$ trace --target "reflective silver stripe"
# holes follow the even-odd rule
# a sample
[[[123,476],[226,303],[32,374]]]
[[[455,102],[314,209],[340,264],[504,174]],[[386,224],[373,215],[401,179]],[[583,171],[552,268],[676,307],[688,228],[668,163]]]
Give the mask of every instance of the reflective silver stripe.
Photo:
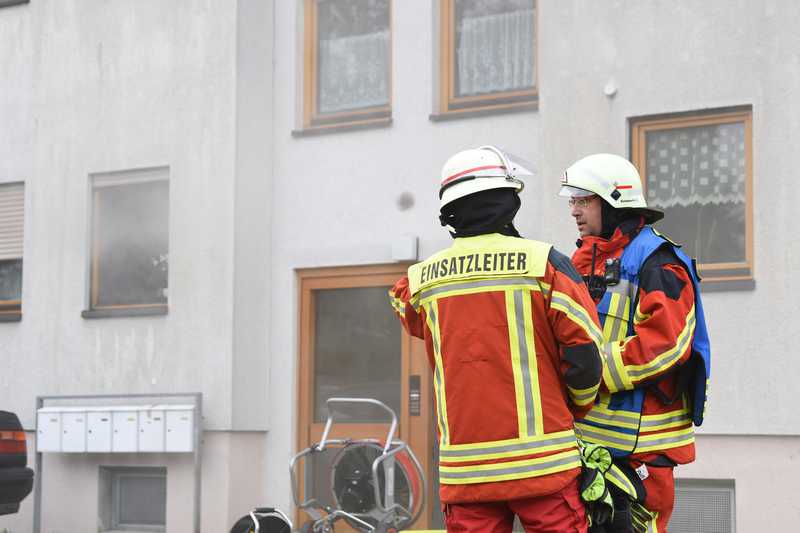
[[[523,451],[529,451],[533,453],[542,448],[557,445],[571,445],[576,443],[576,439],[573,433],[565,436],[537,441],[491,446],[487,446],[479,448],[465,449],[458,449],[452,450],[443,448],[440,452],[440,459],[455,458],[477,455],[485,455]]]
[[[593,409],[586,415],[606,421],[611,424],[626,423],[638,425],[640,420],[640,415],[637,413],[621,411],[617,411],[613,413],[606,413]]]
[[[576,318],[584,325],[584,329],[588,331],[598,345],[603,343],[602,334],[594,323],[584,309],[573,306],[570,300],[560,297],[554,290],[551,300],[551,305],[554,303],[558,304],[564,307]]]
[[[636,441],[636,435],[630,435],[627,440],[617,436],[610,436],[594,431],[584,424],[576,424],[576,428],[579,438],[590,442],[618,444],[620,449],[633,449]]]
[[[555,459],[534,464],[502,468],[503,463],[499,464],[497,469],[485,470],[466,470],[454,472],[443,470],[440,466],[440,480],[451,479],[478,478],[485,478],[512,474],[533,473],[551,468],[571,464],[569,463],[579,462],[579,456],[576,450],[577,453]]]
[[[691,422],[691,416],[687,413],[680,413],[675,415],[668,418],[657,420],[649,420],[645,417],[642,417],[642,420],[640,426],[642,429],[646,428],[657,427],[676,422],[683,422],[687,423]]]
[[[611,342],[620,340],[620,330],[623,323],[628,324],[628,317],[624,310],[630,300],[626,295],[620,296],[618,301],[617,316],[610,315],[612,319],[612,326],[609,339]],[[627,329],[625,332],[625,336],[627,336]]]
[[[685,329],[685,333],[681,339],[679,344],[675,349],[675,353],[661,361],[656,365],[640,369],[629,369],[628,376],[633,379],[646,375],[656,373],[665,368],[672,365],[683,353],[693,337],[693,333],[696,322],[695,315],[693,309],[691,318]]]
[[[637,496],[636,489],[627,477],[620,471],[618,467],[612,464],[609,469],[605,474],[605,477],[610,479],[613,483],[626,492],[634,498]]]
[[[588,392],[584,392],[580,393],[575,389],[568,387],[570,394],[574,400],[579,401],[585,401],[593,399],[596,395],[597,389],[593,389]]]
[[[515,316],[520,359],[520,371],[522,375],[527,423],[527,435],[531,436],[535,435],[535,415],[530,371],[528,357],[528,350],[524,324],[525,319],[523,305],[523,292],[517,289],[514,293]]]
[[[439,328],[435,308],[435,303],[428,306],[432,324],[436,330],[432,332],[432,337],[435,355],[437,353],[435,369],[435,377],[437,384],[436,390],[437,398],[437,413],[441,434],[441,442],[445,443],[449,442],[447,423],[446,424],[442,415],[442,410],[446,408],[444,402],[445,398],[442,394],[443,372],[443,359],[438,341]]]
[[[514,278],[506,278],[486,279],[477,281],[444,285],[425,290],[420,293],[420,299],[422,300],[449,292],[465,290],[476,288],[497,287],[503,287],[521,285],[533,287],[538,289],[539,285],[535,278],[516,277]]]
[[[616,343],[609,343],[604,346],[604,351],[606,359],[606,364],[615,386],[618,391],[625,390],[624,384],[621,377],[613,355],[613,345]]]
[[[629,296],[632,300],[637,291],[638,293],[638,285],[629,281],[625,279],[621,279],[617,285],[611,285],[607,286],[607,291],[611,293],[619,294],[623,296]]]
[[[677,443],[682,441],[694,439],[694,431],[679,435],[658,439],[650,440],[640,436],[640,438],[636,448],[648,448],[657,447],[669,444]]]

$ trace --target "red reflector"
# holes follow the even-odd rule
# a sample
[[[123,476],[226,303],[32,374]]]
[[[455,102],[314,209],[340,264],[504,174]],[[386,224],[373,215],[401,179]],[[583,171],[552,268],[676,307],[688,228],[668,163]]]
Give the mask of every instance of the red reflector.
[[[26,446],[25,442],[17,441],[0,441],[0,454],[26,454]]]
[[[26,440],[25,433],[21,431],[0,431],[0,453],[26,453]]]

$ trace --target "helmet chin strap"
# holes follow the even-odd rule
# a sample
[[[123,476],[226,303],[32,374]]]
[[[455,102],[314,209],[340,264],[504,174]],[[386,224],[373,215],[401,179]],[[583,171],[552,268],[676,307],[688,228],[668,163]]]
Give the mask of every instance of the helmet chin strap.
[[[627,220],[634,219],[638,219],[639,214],[631,210],[614,208],[604,200],[602,200],[601,209],[601,231],[600,236],[605,239],[610,239],[618,227]]]

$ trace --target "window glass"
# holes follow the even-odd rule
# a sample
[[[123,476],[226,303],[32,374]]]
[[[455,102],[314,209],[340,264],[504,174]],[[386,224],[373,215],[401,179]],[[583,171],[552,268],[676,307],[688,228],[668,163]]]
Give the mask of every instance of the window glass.
[[[13,259],[0,261],[0,301],[17,301],[21,300],[22,281],[22,259]]]
[[[167,473],[166,467],[108,467],[100,466],[99,473],[98,531],[130,531],[164,531],[166,523]]]
[[[95,262],[93,303],[95,307],[119,305],[167,304],[168,256],[168,221],[169,183],[165,180],[95,187]]]
[[[401,388],[401,329],[387,301],[388,287],[367,287],[365,288],[327,289],[314,291],[315,301],[314,396],[314,418],[316,422],[325,422],[328,413],[325,401],[332,396],[377,398],[393,409],[399,416]],[[358,422],[385,422],[389,420],[388,413],[376,407],[347,405],[337,411],[336,420]]]
[[[746,227],[747,167],[745,143],[745,126],[743,122],[648,131],[646,135],[646,183],[648,204],[666,211],[665,219],[658,223],[658,228],[683,245],[685,251],[702,263],[718,263],[741,262],[746,260]]]
[[[166,524],[166,475],[118,474],[117,479],[118,501],[119,505],[117,526],[133,526],[137,525],[156,526]]]
[[[318,113],[323,114],[388,105],[390,92],[390,45],[389,0],[317,0],[317,43],[318,47],[317,100]]]
[[[455,0],[454,11],[454,96],[460,97],[530,89],[536,84],[534,57],[534,0]]]

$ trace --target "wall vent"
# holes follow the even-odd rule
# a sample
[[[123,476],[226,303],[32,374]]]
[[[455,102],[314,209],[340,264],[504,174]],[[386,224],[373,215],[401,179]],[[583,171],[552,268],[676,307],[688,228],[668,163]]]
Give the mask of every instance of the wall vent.
[[[675,506],[668,528],[671,533],[735,533],[735,488],[733,480],[676,479]]]

